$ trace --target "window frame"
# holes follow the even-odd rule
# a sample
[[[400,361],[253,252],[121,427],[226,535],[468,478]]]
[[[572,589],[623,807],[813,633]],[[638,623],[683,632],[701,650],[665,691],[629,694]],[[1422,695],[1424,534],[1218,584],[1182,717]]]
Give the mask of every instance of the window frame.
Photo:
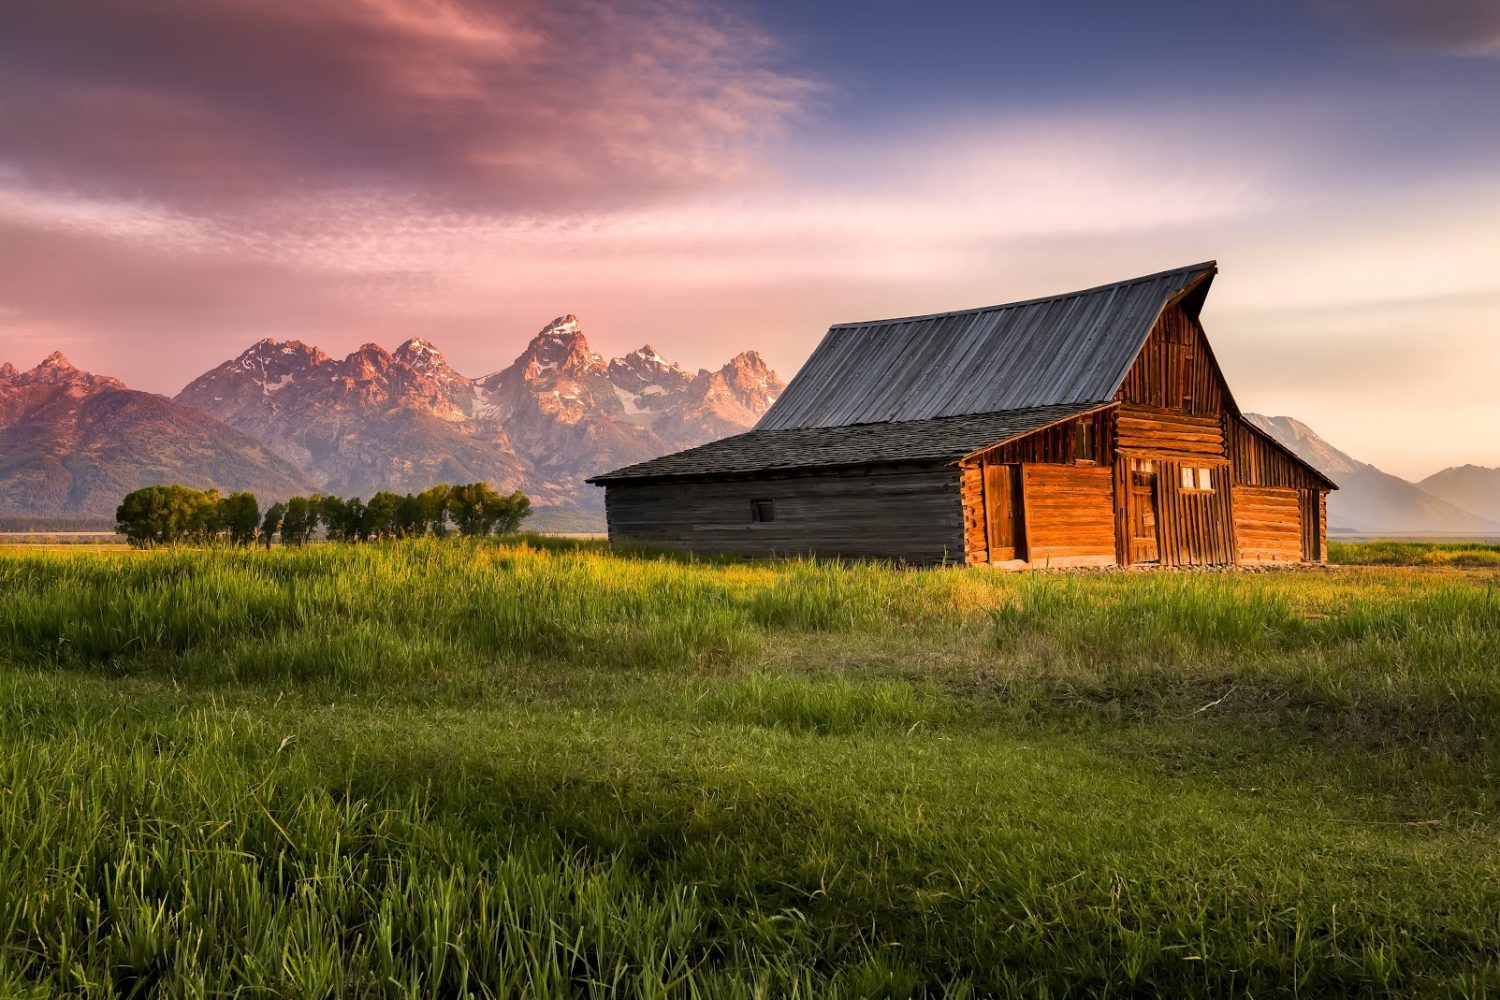
[[[751,498],[750,503],[750,517],[751,523],[762,524],[776,522],[776,516],[774,498]]]
[[[1206,494],[1212,494],[1216,492],[1216,487],[1214,481],[1214,471],[1212,466],[1197,466],[1183,464],[1181,468],[1181,476],[1180,491],[1185,493]]]
[[[1074,425],[1072,439],[1072,464],[1079,465],[1099,465],[1099,460],[1097,442],[1094,423],[1091,417]],[[1088,454],[1082,454],[1086,450]]]

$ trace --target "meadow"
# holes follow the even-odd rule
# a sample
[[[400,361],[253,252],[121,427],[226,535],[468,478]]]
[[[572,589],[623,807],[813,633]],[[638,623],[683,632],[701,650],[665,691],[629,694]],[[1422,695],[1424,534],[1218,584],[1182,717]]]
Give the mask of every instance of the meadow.
[[[1500,572],[1486,565],[1352,566],[1291,572],[1007,574],[828,563],[700,561],[536,538],[214,550],[0,551],[0,996],[325,997],[1500,996]]]

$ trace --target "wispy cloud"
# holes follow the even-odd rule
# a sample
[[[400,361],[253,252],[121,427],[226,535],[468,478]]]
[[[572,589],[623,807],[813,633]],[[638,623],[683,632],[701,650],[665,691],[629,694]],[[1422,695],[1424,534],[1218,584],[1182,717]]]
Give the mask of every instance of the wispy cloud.
[[[140,3],[6,5],[0,12],[0,159],[38,183],[99,193],[141,195],[221,209],[233,203],[338,189],[388,189],[446,204],[488,211],[622,203],[739,178],[755,169],[754,148],[774,135],[815,91],[811,81],[778,68],[773,42],[752,25],[689,0],[632,0],[559,4],[537,0],[326,0],[146,0]]]

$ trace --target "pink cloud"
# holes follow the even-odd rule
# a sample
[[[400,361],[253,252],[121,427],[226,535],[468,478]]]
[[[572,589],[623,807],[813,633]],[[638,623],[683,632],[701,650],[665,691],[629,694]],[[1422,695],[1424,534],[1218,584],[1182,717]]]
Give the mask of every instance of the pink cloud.
[[[33,183],[99,193],[144,195],[213,210],[255,199],[342,189],[385,189],[490,211],[621,203],[733,179],[753,168],[753,147],[773,135],[813,92],[809,81],[776,68],[774,45],[754,27],[686,0],[559,4],[536,0],[307,0],[153,0],[92,5],[86,16],[65,4],[8,5],[0,14],[1,160]]]

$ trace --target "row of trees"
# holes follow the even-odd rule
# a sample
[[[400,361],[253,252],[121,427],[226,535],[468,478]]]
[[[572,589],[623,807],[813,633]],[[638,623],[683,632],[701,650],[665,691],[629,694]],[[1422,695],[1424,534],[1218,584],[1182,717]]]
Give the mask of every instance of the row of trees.
[[[322,528],[329,540],[348,542],[433,535],[440,537],[456,532],[465,537],[514,532],[530,513],[530,499],[518,491],[505,496],[484,482],[453,486],[441,484],[414,495],[381,491],[366,501],[319,494],[274,503],[262,513],[254,494],[240,491],[221,498],[217,490],[201,491],[177,484],[149,486],[129,493],[116,510],[117,530],[138,546],[225,541],[241,546],[260,542],[268,547],[277,539],[288,545],[304,545]]]

